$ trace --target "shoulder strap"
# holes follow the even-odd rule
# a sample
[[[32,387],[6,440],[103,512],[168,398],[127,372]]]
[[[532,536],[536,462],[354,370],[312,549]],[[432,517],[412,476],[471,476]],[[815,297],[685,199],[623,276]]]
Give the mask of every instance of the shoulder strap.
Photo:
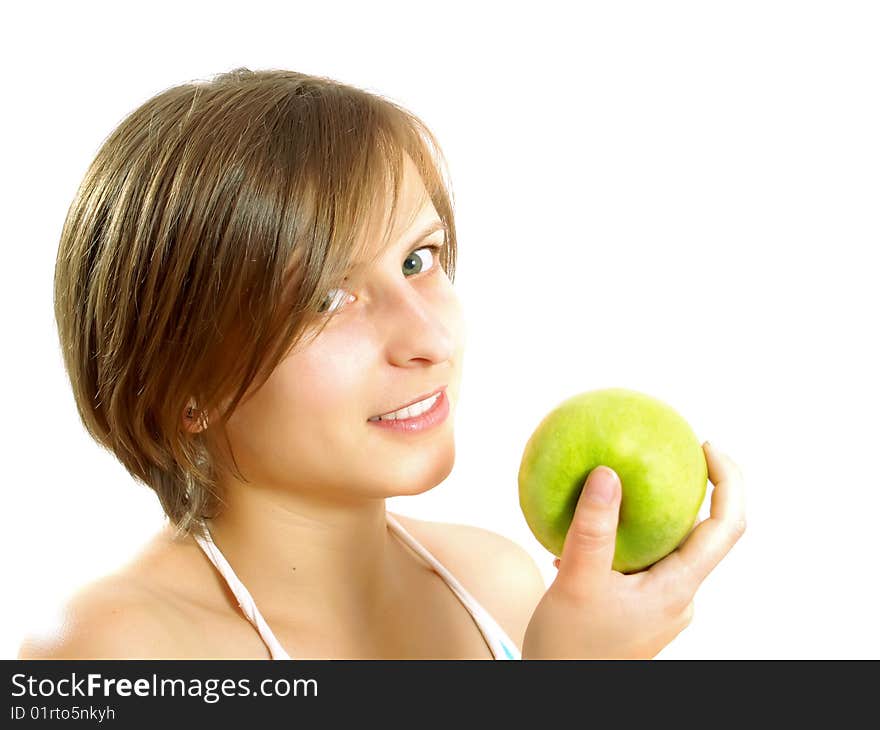
[[[502,628],[484,608],[445,567],[394,518],[391,514],[386,512],[387,522],[401,539],[429,563],[450,587],[473,617],[496,659],[521,659],[520,653],[515,644]]]
[[[255,628],[268,648],[272,659],[290,659],[290,657],[278,641],[258,609],[254,600],[248,590],[237,576],[225,557],[213,541],[208,527],[204,524],[206,538],[194,533],[193,537],[226,581],[237,600],[240,608],[244,615]]]

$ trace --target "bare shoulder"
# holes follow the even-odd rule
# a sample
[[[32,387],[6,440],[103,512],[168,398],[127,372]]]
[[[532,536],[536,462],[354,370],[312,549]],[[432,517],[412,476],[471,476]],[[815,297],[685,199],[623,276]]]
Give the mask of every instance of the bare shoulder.
[[[48,623],[33,627],[20,646],[18,659],[152,658],[183,658],[191,648],[187,644],[191,622],[172,593],[157,581],[150,578],[150,572],[144,569],[153,555],[159,555],[156,546],[161,544],[161,536],[153,540],[135,560],[117,571],[93,580],[63,600]]]
[[[543,577],[533,558],[523,547],[509,538],[484,528],[470,525],[420,520],[391,512],[393,516],[437,558],[490,613],[521,650],[525,631],[535,608],[545,593],[546,587]]]
[[[179,636],[174,627],[174,619],[167,605],[158,599],[151,591],[128,578],[114,575],[99,579],[82,588],[64,602],[49,625],[37,628],[23,640],[18,653],[18,659],[45,659],[176,658],[180,656]]]

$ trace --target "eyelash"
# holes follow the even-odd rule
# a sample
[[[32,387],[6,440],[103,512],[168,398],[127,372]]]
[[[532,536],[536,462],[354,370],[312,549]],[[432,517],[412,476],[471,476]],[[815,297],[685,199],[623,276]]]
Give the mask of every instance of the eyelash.
[[[407,256],[406,258],[408,258],[417,252],[423,250],[428,250],[432,251],[433,261],[433,265],[426,274],[429,274],[435,270],[440,264],[440,254],[447,244],[445,243],[422,246],[412,250]],[[319,308],[318,313],[324,316],[329,316],[331,311]],[[412,278],[422,273],[421,271],[420,273],[405,278]],[[341,305],[334,311],[339,311],[343,305]],[[338,291],[336,288],[330,291]]]

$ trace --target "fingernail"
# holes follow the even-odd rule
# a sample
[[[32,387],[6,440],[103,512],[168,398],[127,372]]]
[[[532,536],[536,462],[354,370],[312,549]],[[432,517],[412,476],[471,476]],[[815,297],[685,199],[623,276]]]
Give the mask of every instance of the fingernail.
[[[620,480],[612,469],[603,466],[595,468],[588,478],[587,491],[587,499],[596,503],[606,505],[611,503],[615,497],[616,489],[616,483]]]

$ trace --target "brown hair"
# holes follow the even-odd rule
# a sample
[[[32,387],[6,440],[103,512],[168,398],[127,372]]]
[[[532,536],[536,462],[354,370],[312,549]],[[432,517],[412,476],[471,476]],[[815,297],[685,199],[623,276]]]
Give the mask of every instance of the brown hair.
[[[90,435],[117,457],[131,475],[155,491],[163,509],[179,533],[201,532],[201,519],[217,514],[223,501],[216,476],[226,465],[220,435],[231,455],[225,424],[247,391],[262,384],[285,354],[310,334],[318,334],[333,315],[320,312],[327,291],[338,285],[354,264],[380,254],[387,244],[398,203],[405,154],[412,160],[447,231],[440,264],[454,280],[456,245],[452,192],[444,156],[434,136],[416,116],[386,98],[329,79],[289,71],[236,69],[213,77],[167,88],[134,110],[106,137],[77,192],[63,226],[55,270],[55,314],[63,357],[80,417]],[[392,205],[384,239],[375,253],[367,236],[390,190]],[[195,434],[182,427],[181,415],[193,400],[206,428]],[[203,417],[212,412],[210,427]]]

